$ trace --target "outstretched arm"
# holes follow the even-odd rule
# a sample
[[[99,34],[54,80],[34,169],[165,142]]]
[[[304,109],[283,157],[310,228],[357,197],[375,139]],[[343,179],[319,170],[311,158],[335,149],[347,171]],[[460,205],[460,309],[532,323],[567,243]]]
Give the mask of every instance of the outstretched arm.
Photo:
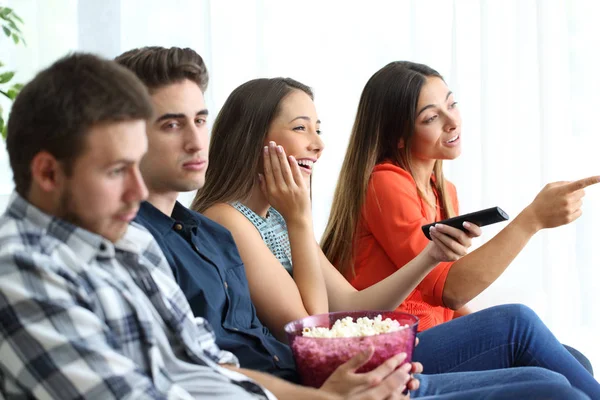
[[[600,182],[600,177],[595,176],[572,182],[557,182],[546,185],[530,205],[523,210],[518,216],[493,238],[476,250],[454,263],[447,276],[443,297],[445,305],[453,309],[459,309],[493,283],[505,270],[526,245],[535,233],[542,229],[555,227],[567,224],[577,219],[582,214],[581,207],[584,188]]]

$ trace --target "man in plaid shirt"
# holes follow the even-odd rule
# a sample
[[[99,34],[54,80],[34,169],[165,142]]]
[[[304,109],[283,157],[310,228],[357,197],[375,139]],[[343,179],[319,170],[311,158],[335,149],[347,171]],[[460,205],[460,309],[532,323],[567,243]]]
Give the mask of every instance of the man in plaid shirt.
[[[9,398],[73,399],[78,398],[171,398],[262,399],[275,398],[340,398],[334,391],[341,388],[355,399],[397,398],[409,377],[405,368],[396,369],[402,357],[391,358],[366,380],[343,381],[360,360],[350,361],[319,390],[297,386],[268,375],[238,368],[236,356],[217,348],[212,328],[201,318],[193,318],[187,301],[175,282],[163,254],[150,234],[131,221],[148,193],[138,169],[139,163],[147,148],[145,120],[151,116],[152,108],[146,89],[132,73],[112,62],[87,54],[73,54],[62,59],[37,75],[22,91],[14,103],[8,126],[7,146],[16,187],[7,210],[0,219],[0,395]]]

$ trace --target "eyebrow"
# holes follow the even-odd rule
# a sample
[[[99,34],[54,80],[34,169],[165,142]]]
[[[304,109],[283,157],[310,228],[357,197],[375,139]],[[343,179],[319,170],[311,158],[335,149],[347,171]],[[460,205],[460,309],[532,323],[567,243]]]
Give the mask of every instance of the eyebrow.
[[[430,108],[432,108],[435,106],[432,104],[428,104],[430,105],[425,106],[417,113],[417,117],[424,111]],[[449,91],[446,96],[445,100],[449,100],[448,99],[453,92],[451,91]]]
[[[311,118],[307,116],[298,116],[290,121],[290,123],[296,121],[294,120],[300,119],[305,120],[310,122],[311,120]],[[319,124],[322,122],[319,120],[317,120],[316,123]]]
[[[160,122],[165,120],[174,119],[182,119],[186,117],[186,115],[182,113],[166,113],[157,118],[155,122]],[[199,111],[194,115],[197,116],[207,116],[208,114],[208,109],[204,109]]]
[[[112,161],[106,164],[105,167],[107,169],[111,168],[115,166],[123,164],[127,166],[135,164],[136,161],[131,159],[123,158],[124,159],[120,159],[113,161]]]

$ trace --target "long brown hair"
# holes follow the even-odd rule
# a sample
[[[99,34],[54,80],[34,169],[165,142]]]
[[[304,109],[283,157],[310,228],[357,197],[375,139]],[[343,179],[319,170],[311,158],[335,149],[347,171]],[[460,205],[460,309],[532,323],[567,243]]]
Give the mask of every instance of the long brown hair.
[[[274,78],[270,79],[257,79],[244,83],[233,91],[226,101],[215,120],[213,126],[209,148],[210,160],[206,175],[204,188],[199,189],[191,206],[193,210],[200,212],[217,203],[226,203],[234,201],[244,201],[250,194],[257,180],[262,162],[261,154],[270,124],[278,115],[282,100],[294,90],[301,90],[313,99],[313,92],[308,86],[289,78]]]
[[[354,275],[354,256],[353,251],[358,223],[367,194],[369,180],[374,166],[386,160],[391,160],[414,176],[412,171],[411,147],[414,131],[417,105],[421,89],[428,77],[437,77],[443,79],[439,73],[426,65],[403,61],[389,63],[373,75],[367,83],[362,93],[348,146],[334,195],[331,212],[321,243],[325,255],[345,275],[350,269]],[[445,218],[455,215],[446,189],[441,160],[437,160],[434,165],[435,187],[441,201],[442,214]],[[422,190],[417,186],[419,197],[426,199]],[[397,148],[401,139],[405,142],[402,149]]]

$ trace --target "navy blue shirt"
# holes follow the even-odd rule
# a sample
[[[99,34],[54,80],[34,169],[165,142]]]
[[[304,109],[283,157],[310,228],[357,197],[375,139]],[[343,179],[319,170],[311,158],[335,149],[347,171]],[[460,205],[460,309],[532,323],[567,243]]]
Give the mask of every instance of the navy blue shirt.
[[[178,283],[188,300],[195,315],[207,319],[215,331],[216,341],[220,348],[231,352],[237,356],[242,367],[267,372],[287,380],[296,382],[298,378],[291,350],[288,346],[278,341],[258,319],[255,308],[251,300],[245,269],[235,243],[231,234],[227,229],[204,216],[185,207],[177,202],[170,218],[148,202],[143,202],[135,220],[149,230],[159,244],[171,267]]]

